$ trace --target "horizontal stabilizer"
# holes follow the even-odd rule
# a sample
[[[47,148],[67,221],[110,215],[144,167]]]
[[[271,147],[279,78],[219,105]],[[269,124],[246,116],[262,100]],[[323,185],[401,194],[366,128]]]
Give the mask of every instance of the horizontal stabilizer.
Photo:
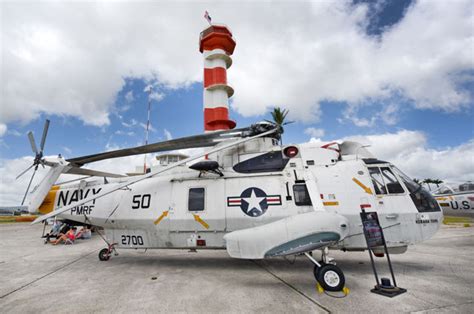
[[[290,255],[297,254],[310,251],[331,245],[344,239],[348,233],[348,222],[346,218],[338,214],[321,211],[316,211],[284,218],[280,220],[257,227],[235,231],[224,236],[228,253],[231,257],[247,259],[262,259],[268,257]]]

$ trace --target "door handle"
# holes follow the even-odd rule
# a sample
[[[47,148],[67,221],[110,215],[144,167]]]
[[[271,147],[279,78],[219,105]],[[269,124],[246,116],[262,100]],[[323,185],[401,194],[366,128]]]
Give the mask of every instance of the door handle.
[[[397,219],[399,215],[397,214],[390,214],[385,216],[387,217],[385,218],[390,219]]]

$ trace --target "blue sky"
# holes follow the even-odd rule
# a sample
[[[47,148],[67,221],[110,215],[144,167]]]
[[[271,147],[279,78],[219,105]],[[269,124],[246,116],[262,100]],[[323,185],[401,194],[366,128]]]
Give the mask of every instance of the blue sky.
[[[352,138],[369,142],[382,157],[399,162],[411,175],[474,179],[474,164],[472,159],[473,139],[473,94],[474,86],[472,6],[469,1],[455,1],[448,4],[438,1],[357,1],[326,2],[283,2],[236,5],[232,2],[159,3],[104,3],[78,2],[73,4],[46,2],[35,4],[1,3],[5,13],[2,50],[5,60],[1,70],[5,83],[2,89],[0,124],[0,169],[3,185],[14,184],[9,181],[26,156],[33,156],[25,133],[33,130],[38,143],[46,117],[52,121],[45,154],[72,157],[143,144],[148,94],[143,90],[151,83],[157,96],[152,102],[150,142],[201,133],[203,129],[202,104],[202,57],[198,50],[198,35],[207,24],[200,12],[209,11],[214,21],[229,24],[237,43],[233,65],[228,71],[229,84],[236,90],[230,106],[230,115],[239,128],[269,118],[270,109],[277,106],[291,110],[289,119],[296,122],[287,126],[284,136],[284,143],[323,142]],[[456,165],[443,172],[438,172],[437,164],[452,161]],[[418,167],[418,163],[428,163],[429,167]]]

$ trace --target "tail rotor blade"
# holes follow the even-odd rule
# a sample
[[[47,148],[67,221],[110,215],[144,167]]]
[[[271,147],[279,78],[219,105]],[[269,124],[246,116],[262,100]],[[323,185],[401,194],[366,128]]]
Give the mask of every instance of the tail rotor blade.
[[[27,195],[29,191],[31,184],[36,173],[36,168],[31,177],[28,185],[26,190],[22,201],[21,203],[22,207],[24,203]]]
[[[35,155],[37,155],[39,153],[37,149],[37,146],[36,146],[34,137],[32,132],[30,131],[28,134],[28,136],[32,150]]]
[[[43,152],[44,147],[46,138],[48,132],[50,121],[49,119],[46,119],[43,131],[40,147],[40,152]]]
[[[36,165],[33,164],[30,166],[22,172],[16,177],[16,181],[18,179],[27,172],[33,167]]]

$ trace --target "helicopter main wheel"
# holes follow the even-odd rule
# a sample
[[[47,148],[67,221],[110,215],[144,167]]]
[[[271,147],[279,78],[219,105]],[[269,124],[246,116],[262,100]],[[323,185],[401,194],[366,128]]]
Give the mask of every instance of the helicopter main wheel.
[[[318,282],[324,290],[329,291],[340,291],[344,288],[345,282],[345,278],[343,273],[341,269],[335,265],[329,264],[325,264],[316,270],[316,266],[315,268],[316,278]]]
[[[100,261],[108,261],[110,258],[110,252],[108,248],[105,248],[101,250],[100,251],[98,256]]]

